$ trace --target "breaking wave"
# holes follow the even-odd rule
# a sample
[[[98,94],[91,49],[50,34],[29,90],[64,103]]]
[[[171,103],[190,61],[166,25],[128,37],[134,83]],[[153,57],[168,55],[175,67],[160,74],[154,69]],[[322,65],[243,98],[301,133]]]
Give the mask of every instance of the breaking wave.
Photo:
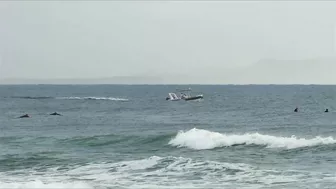
[[[303,138],[299,138],[295,136],[287,137],[281,137],[277,136],[265,135],[257,133],[248,133],[240,135],[230,134],[223,134],[216,132],[212,132],[207,130],[197,129],[195,128],[188,131],[179,131],[177,135],[169,142],[170,145],[178,147],[185,147],[197,150],[212,149],[222,147],[228,147],[238,145],[258,145],[265,146],[268,148],[283,148],[290,149],[313,146],[322,145],[335,144],[336,140],[332,137],[323,137],[317,136],[314,138],[309,139]]]
[[[169,133],[157,135],[127,135],[111,134],[87,136],[78,136],[67,138],[39,137],[0,137],[0,145],[8,146],[9,145],[14,145],[24,143],[28,145],[32,145],[43,142],[53,143],[55,145],[78,146],[92,148],[117,145],[138,147],[139,148],[147,148],[148,146],[164,148],[168,146],[179,147],[184,147],[196,150],[204,150],[225,147],[233,147],[239,145],[244,145],[247,147],[260,146],[268,148],[290,149],[294,149],[306,147],[312,147],[316,146],[336,144],[336,140],[332,137],[323,137],[317,136],[313,138],[300,138],[295,136],[287,137],[275,136],[256,133],[234,134],[225,134],[195,128],[187,131],[180,131],[176,134]]]
[[[185,188],[236,188],[240,188],[252,183],[256,187],[264,186],[281,181],[289,183],[299,180],[305,181],[310,175],[301,172],[286,170],[285,173],[282,171],[261,169],[257,167],[241,163],[233,163],[192,159],[190,158],[167,156],[169,157],[150,156],[152,157],[142,159],[119,161],[121,162],[103,162],[78,165],[71,165],[59,167],[51,167],[43,171],[36,169],[29,169],[17,171],[0,172],[0,188],[76,188],[80,189],[87,188]]]

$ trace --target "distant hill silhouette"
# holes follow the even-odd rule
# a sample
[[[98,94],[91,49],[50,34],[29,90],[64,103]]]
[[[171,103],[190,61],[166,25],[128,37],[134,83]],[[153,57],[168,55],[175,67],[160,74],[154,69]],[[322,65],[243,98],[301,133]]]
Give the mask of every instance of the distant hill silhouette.
[[[14,78],[4,79],[0,80],[0,84],[153,84],[162,83],[162,79],[157,77],[129,77],[125,76],[125,77],[120,76],[122,77],[101,78],[89,78],[59,79],[32,79],[18,78]]]
[[[315,58],[317,59],[299,60],[282,60],[264,59],[248,66],[232,69],[223,69],[211,67],[197,72],[190,71],[185,74],[155,74],[159,76],[125,76],[105,78],[86,78],[82,79],[78,78],[70,79],[17,79],[13,78],[0,80],[0,84],[336,84],[336,58]]]
[[[221,70],[223,71],[219,74],[214,72],[213,76],[221,79],[223,83],[238,84],[336,84],[336,59],[330,58],[322,58],[318,59],[298,60],[279,60],[267,59],[261,60],[253,64],[246,66],[242,68]]]
[[[336,77],[335,73],[336,67],[336,59],[329,59],[320,59],[298,60],[262,60],[242,70],[242,74],[244,74],[252,83],[279,84],[336,84]]]

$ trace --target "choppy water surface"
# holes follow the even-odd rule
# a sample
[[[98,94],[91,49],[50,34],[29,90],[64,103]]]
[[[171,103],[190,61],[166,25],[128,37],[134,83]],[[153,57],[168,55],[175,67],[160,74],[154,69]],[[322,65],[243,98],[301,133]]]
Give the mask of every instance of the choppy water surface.
[[[189,102],[181,101],[172,102],[165,100],[167,93],[190,86],[132,86],[112,85],[90,86],[68,86],[29,85],[25,86],[0,86],[0,188],[95,188],[99,189],[116,188],[272,188],[333,188],[336,183],[336,118],[335,114],[336,104],[336,86],[191,86],[195,94],[203,93],[205,98],[200,101]],[[17,117],[27,112],[32,118],[17,119]],[[64,116],[49,116],[56,111]],[[300,107],[298,113],[292,112],[296,106]],[[330,113],[323,113],[326,108],[330,109]]]

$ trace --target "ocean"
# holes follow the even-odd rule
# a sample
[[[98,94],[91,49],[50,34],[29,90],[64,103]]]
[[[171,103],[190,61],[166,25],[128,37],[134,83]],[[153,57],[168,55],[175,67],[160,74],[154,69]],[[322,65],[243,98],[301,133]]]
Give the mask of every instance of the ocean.
[[[0,188],[50,188],[102,189],[193,188],[262,189],[335,188],[336,180],[336,86],[302,85],[203,85],[180,86],[166,85],[1,85],[0,93]],[[191,87],[194,94],[204,94],[204,99],[196,101],[166,101],[167,93]],[[24,114],[29,114],[31,118],[17,119]],[[63,116],[50,116],[54,112],[58,112]],[[295,107],[299,108],[299,112],[294,112]],[[323,112],[328,107],[329,113]]]

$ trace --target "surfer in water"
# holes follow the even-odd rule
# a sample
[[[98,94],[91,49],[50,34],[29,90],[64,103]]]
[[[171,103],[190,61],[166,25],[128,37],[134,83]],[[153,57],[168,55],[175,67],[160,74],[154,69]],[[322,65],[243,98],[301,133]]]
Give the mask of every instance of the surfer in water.
[[[297,106],[294,110],[294,112],[298,112],[298,108]]]
[[[325,112],[329,112],[327,108],[325,111]]]
[[[31,117],[27,114],[25,114],[19,117],[20,118],[29,118]]]
[[[62,115],[56,112],[53,113],[49,115],[57,115],[61,116]]]

